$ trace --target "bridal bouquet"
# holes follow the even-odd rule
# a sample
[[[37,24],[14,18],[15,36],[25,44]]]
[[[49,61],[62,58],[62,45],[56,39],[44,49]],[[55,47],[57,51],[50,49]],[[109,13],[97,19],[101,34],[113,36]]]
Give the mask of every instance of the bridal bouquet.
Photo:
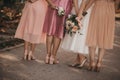
[[[66,33],[70,34],[71,37],[72,35],[73,34],[77,32],[79,33],[79,29],[80,31],[82,25],[79,21],[79,24],[77,20],[76,19],[76,17],[78,16],[74,15],[71,14],[67,16],[69,17],[66,19],[65,28]]]
[[[64,16],[65,15],[65,11],[63,7],[57,7],[56,9],[58,10],[57,14],[58,12],[58,16]]]

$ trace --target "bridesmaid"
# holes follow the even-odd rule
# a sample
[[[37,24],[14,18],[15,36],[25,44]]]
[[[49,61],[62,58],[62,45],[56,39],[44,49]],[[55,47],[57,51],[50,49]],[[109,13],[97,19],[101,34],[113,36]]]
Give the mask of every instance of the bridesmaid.
[[[106,49],[112,49],[113,47],[114,36],[115,24],[115,4],[114,6],[115,0],[89,0],[89,2],[87,6],[86,5],[86,9],[89,8],[94,2],[94,6],[93,6],[91,14],[89,23],[87,36],[86,43],[89,48],[89,53],[90,61],[88,70],[92,71],[96,71],[99,72],[101,67],[103,57]],[[98,57],[96,65],[95,63],[95,52],[98,47]]]
[[[25,4],[25,7],[24,7],[22,16],[18,27],[15,35],[15,38],[23,39],[25,41],[24,52],[24,59],[27,60],[27,59],[30,60],[35,59],[34,54],[36,44],[40,43],[41,42],[41,38],[44,38],[40,36],[42,36],[42,31],[45,15],[47,6],[46,5],[45,1],[43,0],[27,0]]]
[[[51,64],[58,63],[57,58],[56,60],[56,55],[60,44],[62,37],[63,39],[64,27],[64,23],[67,16],[71,11],[72,7],[72,0],[46,0],[48,3],[49,4],[48,9],[45,20],[44,29],[43,27],[43,32],[47,33],[46,45],[47,47],[47,53],[45,62]],[[63,16],[58,16],[57,13],[56,7],[60,7],[59,6],[63,7],[65,11],[65,15]]]

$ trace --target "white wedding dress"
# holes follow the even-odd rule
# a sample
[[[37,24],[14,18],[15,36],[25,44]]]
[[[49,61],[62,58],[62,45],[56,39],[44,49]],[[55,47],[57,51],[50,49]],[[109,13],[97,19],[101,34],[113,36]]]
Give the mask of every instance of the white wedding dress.
[[[71,51],[75,53],[86,54],[88,54],[88,48],[85,43],[86,43],[86,38],[88,26],[90,16],[91,10],[91,8],[89,8],[88,12],[87,10],[88,14],[83,18],[82,22],[82,26],[83,25],[81,30],[78,31],[81,33],[76,33],[71,36],[69,36],[71,35],[66,33],[64,39],[62,40],[61,47],[62,48],[67,51]],[[75,14],[75,10],[73,7],[71,14]],[[79,4],[79,7],[80,5],[82,1],[83,0],[78,0]],[[82,35],[79,34],[82,33]]]

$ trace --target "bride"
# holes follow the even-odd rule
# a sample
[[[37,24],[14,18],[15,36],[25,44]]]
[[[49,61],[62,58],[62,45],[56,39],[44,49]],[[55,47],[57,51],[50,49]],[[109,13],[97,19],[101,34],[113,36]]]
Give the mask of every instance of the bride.
[[[88,11],[87,9],[87,13],[88,13],[81,21],[82,25],[82,29],[79,30],[80,33],[78,33],[78,32],[74,34],[71,36],[69,36],[71,35],[66,33],[61,45],[61,47],[67,51],[72,51],[73,53],[77,53],[77,56],[74,64],[73,64],[70,66],[77,67],[83,67],[84,64],[87,60],[86,54],[88,54],[88,47],[85,45],[87,32],[88,24],[91,11],[91,7]],[[76,0],[78,1],[78,5],[79,9],[78,12],[76,11],[74,7],[73,8],[71,14],[82,15],[83,11],[83,9],[84,9],[86,4],[88,0]],[[81,32],[81,36],[80,34]]]

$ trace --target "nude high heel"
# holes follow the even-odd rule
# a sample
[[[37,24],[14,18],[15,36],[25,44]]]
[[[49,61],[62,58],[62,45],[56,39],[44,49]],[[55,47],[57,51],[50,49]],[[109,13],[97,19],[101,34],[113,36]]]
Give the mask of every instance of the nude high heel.
[[[56,60],[52,55],[50,58],[49,64],[58,64],[59,62],[60,61]]]
[[[28,60],[35,60],[37,59],[33,56],[33,52],[31,51],[30,51],[28,56]]]
[[[45,59],[45,63],[48,64],[50,59],[49,55],[47,54]]]
[[[83,59],[80,65],[79,64],[79,68],[83,68],[84,65],[87,61],[87,57],[85,57],[84,61]]]
[[[90,64],[89,68],[88,66],[88,71],[95,71],[95,63],[91,63],[93,64]]]
[[[28,60],[31,60],[32,56],[32,51],[30,51],[28,56]]]
[[[23,59],[26,60],[28,59],[28,52],[29,51],[25,50]]]
[[[96,72],[100,72],[101,68],[101,63],[97,63],[95,70]]]
[[[49,64],[54,64],[54,59],[52,55],[50,58]]]

